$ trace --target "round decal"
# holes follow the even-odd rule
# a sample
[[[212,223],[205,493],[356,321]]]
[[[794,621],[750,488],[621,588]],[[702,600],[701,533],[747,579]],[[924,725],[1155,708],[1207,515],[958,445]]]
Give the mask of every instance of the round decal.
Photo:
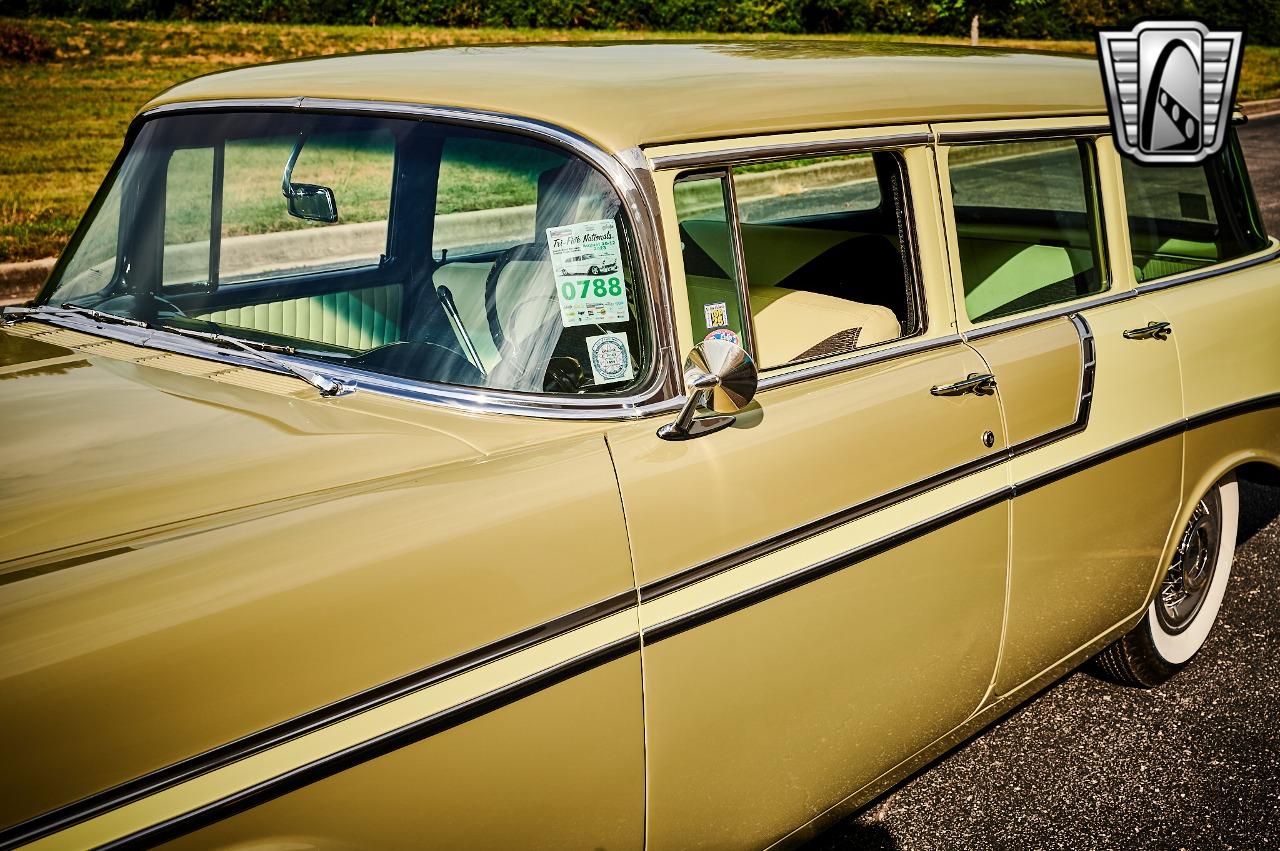
[[[617,336],[605,335],[595,339],[591,344],[590,349],[591,362],[600,384],[630,378],[629,352],[623,339]]]
[[[720,340],[732,343],[736,345],[740,342],[737,334],[729,328],[721,328],[710,331],[704,338],[704,341],[713,339]]]

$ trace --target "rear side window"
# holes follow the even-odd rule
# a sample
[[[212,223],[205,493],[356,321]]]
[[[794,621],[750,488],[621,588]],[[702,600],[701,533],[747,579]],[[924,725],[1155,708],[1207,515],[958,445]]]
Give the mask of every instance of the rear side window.
[[[966,313],[973,323],[1008,316],[1098,293],[1106,290],[1093,147],[1085,140],[1048,140],[951,147],[948,158],[957,242]]]
[[[732,169],[731,187],[725,175],[687,179],[677,184],[676,195],[694,340],[713,336],[742,341],[764,370],[845,353],[912,334],[920,326],[915,295],[913,254],[909,246],[900,161],[897,155],[885,152],[763,163]],[[737,266],[728,210],[735,200],[742,263]]]
[[[1142,282],[1197,269],[1259,251],[1268,244],[1234,131],[1221,151],[1198,165],[1146,165],[1124,158],[1122,166],[1135,279]]]

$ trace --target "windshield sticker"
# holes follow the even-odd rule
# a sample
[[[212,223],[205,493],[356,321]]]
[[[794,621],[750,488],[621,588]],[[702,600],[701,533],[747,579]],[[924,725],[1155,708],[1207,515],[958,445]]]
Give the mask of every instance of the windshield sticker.
[[[720,340],[738,345],[740,341],[738,336],[735,332],[728,328],[719,328],[712,331],[705,336],[704,341],[713,340]]]
[[[586,341],[594,382],[599,385],[632,379],[633,375],[632,363],[627,334],[623,332],[586,337]]]
[[[629,321],[629,313],[616,223],[612,218],[550,228],[546,232],[555,285],[561,311],[561,320],[564,327]]]
[[[706,328],[713,329],[728,325],[728,314],[726,302],[703,304]]]

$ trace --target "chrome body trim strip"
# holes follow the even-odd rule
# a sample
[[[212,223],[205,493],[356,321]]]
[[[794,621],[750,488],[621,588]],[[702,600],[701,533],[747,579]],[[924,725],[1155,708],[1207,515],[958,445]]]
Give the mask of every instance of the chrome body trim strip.
[[[956,333],[935,338],[914,338],[888,348],[854,353],[847,356],[761,377],[758,384],[758,392],[785,386],[807,380],[839,373],[852,369],[962,343],[962,337]]]
[[[1099,297],[1082,302],[1073,302],[1032,315],[1018,317],[988,325],[966,330],[962,335],[966,341],[976,340],[1016,329],[1035,325],[1096,308],[1133,299],[1139,294],[1136,290],[1121,290],[1103,294]]]
[[[1091,310],[1095,307],[1103,307],[1138,297],[1137,289],[1122,289],[1117,292],[1104,294],[1100,297],[1083,302],[1071,302],[1066,305],[1029,316],[1020,316],[991,325],[985,325],[980,328],[974,328],[964,331],[965,342],[990,337],[994,334],[1003,334],[1008,331],[1058,319],[1064,316],[1072,316],[1086,310]]]
[[[176,103],[155,107],[137,115],[130,129],[131,135],[146,121],[159,116],[254,110],[297,110],[424,118],[452,124],[510,131],[564,148],[600,169],[621,198],[635,235],[635,246],[645,279],[646,308],[651,320],[651,337],[646,352],[651,365],[649,379],[642,388],[627,396],[585,398],[531,394],[484,388],[473,388],[407,380],[323,362],[325,372],[354,383],[359,389],[474,412],[513,414],[553,419],[626,420],[666,412],[679,408],[680,366],[668,295],[667,263],[652,180],[643,180],[645,158],[627,155],[630,165],[581,136],[556,125],[512,115],[457,108],[408,103],[295,97],[230,99]],[[186,353],[219,361],[219,356],[204,350],[191,350]],[[266,365],[240,358],[235,365],[262,369]],[[98,328],[90,333],[118,336],[115,328]]]
[[[800,157],[815,157],[855,152],[864,149],[906,147],[916,145],[927,145],[933,143],[933,135],[926,132],[914,132],[855,138],[799,142],[784,142],[772,144],[729,148],[705,152],[663,155],[649,158],[655,170],[688,169],[782,160]]]

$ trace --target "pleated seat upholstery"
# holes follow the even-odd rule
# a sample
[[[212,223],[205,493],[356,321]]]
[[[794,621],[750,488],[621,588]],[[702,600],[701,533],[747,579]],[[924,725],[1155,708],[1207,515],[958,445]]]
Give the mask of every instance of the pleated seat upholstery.
[[[402,289],[398,283],[351,291],[337,292],[261,304],[232,307],[197,315],[201,318],[220,324],[247,328],[359,350],[366,350],[400,340]]]

